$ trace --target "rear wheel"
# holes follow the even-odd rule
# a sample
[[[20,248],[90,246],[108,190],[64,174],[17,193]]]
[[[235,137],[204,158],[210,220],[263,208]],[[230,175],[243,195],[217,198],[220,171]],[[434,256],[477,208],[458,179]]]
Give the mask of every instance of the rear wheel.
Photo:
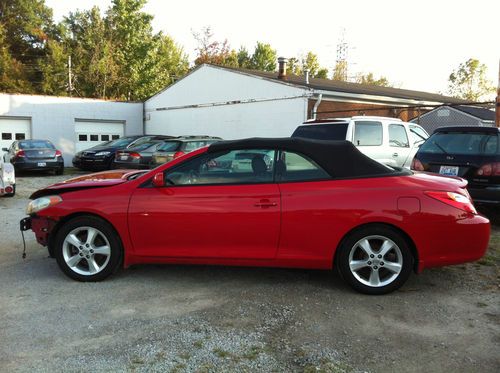
[[[394,291],[403,285],[409,277],[413,263],[413,257],[405,238],[395,229],[380,224],[359,229],[346,238],[342,244],[336,260],[336,265],[345,281],[357,291],[367,294],[384,294]]]
[[[64,224],[58,232],[55,238],[55,243],[53,248],[56,259],[61,270],[70,278],[80,281],[99,281],[104,279],[116,271],[120,264],[122,256],[122,246],[119,237],[110,224],[99,218],[90,216],[86,216],[73,219]]]

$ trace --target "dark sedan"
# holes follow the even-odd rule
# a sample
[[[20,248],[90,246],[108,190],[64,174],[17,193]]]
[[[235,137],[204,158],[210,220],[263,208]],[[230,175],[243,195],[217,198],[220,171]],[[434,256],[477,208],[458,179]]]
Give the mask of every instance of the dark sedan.
[[[55,148],[55,147],[49,140],[20,140],[18,141],[14,141],[9,148],[3,148],[2,150],[7,152],[4,156],[4,162],[10,162],[14,167],[16,172],[23,171],[54,171],[56,175],[61,175],[64,170],[64,162],[61,151]]]
[[[135,136],[127,136],[101,144],[77,153],[73,159],[72,162],[75,167],[85,170],[92,170],[94,171],[110,169],[113,167],[113,163],[115,156],[117,150],[125,149],[130,147],[134,147],[146,142],[156,140],[162,140],[172,138],[171,136],[157,135],[148,135],[146,136],[139,135]]]
[[[477,203],[500,205],[500,129],[492,127],[447,127],[438,129],[419,149],[412,163],[412,169],[420,171],[427,171],[449,176],[458,176],[468,180],[468,190],[473,200]]]
[[[115,157],[113,164],[113,168],[145,169],[150,168],[153,153],[157,150],[160,145],[164,143],[163,141],[159,140],[152,140],[133,147],[117,151]]]

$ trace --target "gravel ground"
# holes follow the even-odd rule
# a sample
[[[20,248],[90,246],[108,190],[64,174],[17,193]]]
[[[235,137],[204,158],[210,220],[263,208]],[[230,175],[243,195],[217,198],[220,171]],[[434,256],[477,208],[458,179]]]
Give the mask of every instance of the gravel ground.
[[[415,371],[498,372],[500,368],[500,229],[497,211],[486,210],[496,219],[488,255],[477,263],[424,271],[420,276],[413,275],[401,290],[387,296],[375,297],[354,293],[335,275],[321,271],[216,267],[208,266],[138,266],[119,273],[103,283],[77,283],[63,276],[53,259],[48,258],[46,250],[37,244],[31,231],[26,234],[27,260],[21,260],[22,242],[17,223],[23,217],[29,194],[36,189],[68,177],[26,175],[18,178],[18,192],[15,198],[0,198],[0,360],[0,372],[66,371],[132,371],[213,372],[217,371],[302,372],[411,372]]]

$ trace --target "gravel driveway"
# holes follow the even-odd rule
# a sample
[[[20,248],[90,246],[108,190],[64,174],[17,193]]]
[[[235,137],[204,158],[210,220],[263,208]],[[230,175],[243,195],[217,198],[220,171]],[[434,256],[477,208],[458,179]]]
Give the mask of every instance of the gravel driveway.
[[[29,194],[36,189],[69,176],[33,176],[18,177],[18,194],[13,198],[0,198],[0,371],[143,371],[206,372],[224,371],[385,372],[439,371],[458,372],[498,372],[500,368],[500,226],[494,226],[493,237],[488,255],[478,263],[424,271],[420,276],[413,275],[401,290],[386,296],[368,296],[354,293],[335,275],[321,271],[216,267],[208,266],[139,266],[120,272],[103,283],[77,283],[64,276],[53,259],[48,258],[46,249],[37,244],[31,231],[26,233],[27,259],[21,260],[22,242],[17,223],[23,217]]]

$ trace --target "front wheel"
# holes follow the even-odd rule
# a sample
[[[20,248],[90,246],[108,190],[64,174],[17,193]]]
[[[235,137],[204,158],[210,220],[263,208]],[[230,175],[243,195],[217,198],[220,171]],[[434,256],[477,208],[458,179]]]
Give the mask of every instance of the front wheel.
[[[386,226],[378,225],[361,228],[354,232],[343,241],[336,260],[336,265],[341,275],[348,284],[357,291],[367,294],[377,295],[390,293],[403,285],[409,277],[413,263],[413,257],[405,238],[396,230]]]
[[[54,252],[58,264],[62,271],[69,277],[75,280],[87,282],[88,281],[99,281],[106,278],[117,270],[121,262],[122,254],[122,247],[121,242],[117,234],[109,223],[99,218],[90,216],[74,218],[63,225],[55,237]]]

